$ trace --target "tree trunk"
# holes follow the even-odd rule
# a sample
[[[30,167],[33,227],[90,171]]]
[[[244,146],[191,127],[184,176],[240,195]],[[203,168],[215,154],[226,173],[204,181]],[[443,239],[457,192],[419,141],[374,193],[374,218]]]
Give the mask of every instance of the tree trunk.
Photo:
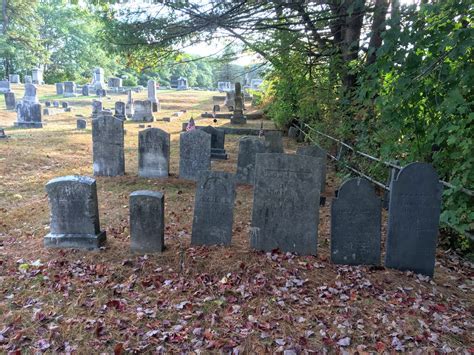
[[[373,21],[371,29],[372,34],[369,43],[367,62],[368,65],[375,63],[377,56],[377,50],[381,47],[382,43],[382,34],[385,30],[386,26],[386,22],[385,20],[388,9],[389,4],[390,0],[376,0],[375,5]]]

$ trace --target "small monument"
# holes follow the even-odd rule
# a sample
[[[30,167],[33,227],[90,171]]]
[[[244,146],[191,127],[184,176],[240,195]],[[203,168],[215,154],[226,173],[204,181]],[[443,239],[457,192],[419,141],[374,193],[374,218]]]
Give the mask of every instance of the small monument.
[[[157,97],[156,92],[156,82],[153,80],[149,80],[147,83],[148,100],[152,103],[152,112],[156,112],[160,111],[161,108],[160,103]]]

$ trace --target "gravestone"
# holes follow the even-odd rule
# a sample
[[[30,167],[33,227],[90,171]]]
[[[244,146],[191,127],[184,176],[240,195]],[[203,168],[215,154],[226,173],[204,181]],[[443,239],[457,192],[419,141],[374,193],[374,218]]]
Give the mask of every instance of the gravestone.
[[[170,135],[166,132],[157,128],[149,128],[139,132],[139,176],[149,178],[168,177],[169,173],[170,149]]]
[[[17,114],[17,121],[13,123],[15,127],[30,128],[43,128],[42,119],[42,105],[38,103],[34,103],[26,102],[21,101],[21,102],[17,104],[16,108]],[[31,83],[27,85],[32,85]]]
[[[16,103],[15,96],[14,92],[6,92],[8,93],[4,93],[4,95],[6,107],[7,110],[15,110],[16,108]]]
[[[180,136],[180,154],[179,173],[179,177],[183,179],[193,180],[197,181],[201,171],[206,171],[211,169],[210,155],[211,151],[211,136],[207,133],[201,130],[194,129],[190,131],[181,133]]]
[[[127,118],[131,118],[133,115],[134,111],[133,104],[132,91],[130,90],[129,89],[127,97],[126,110],[126,114]]]
[[[45,101],[45,106],[47,107],[51,107],[51,102],[49,101]]]
[[[55,100],[54,102],[53,100],[53,107],[59,107],[60,106],[60,102]]]
[[[61,105],[63,109],[65,109],[69,108],[69,103],[65,101],[61,102]]]
[[[236,179],[238,183],[249,184],[254,184],[255,178],[255,161],[257,153],[267,153],[267,148],[265,142],[262,138],[245,136],[239,139],[239,150],[238,155],[237,168]]]
[[[299,131],[296,127],[292,126],[291,126],[288,131],[288,137],[291,138],[296,139],[298,136]]]
[[[39,103],[39,100],[37,94],[37,87],[33,84],[26,83],[24,87],[25,91],[24,90],[24,95],[21,102],[31,104],[35,104]]]
[[[50,208],[50,233],[44,237],[44,246],[48,248],[56,248],[97,249],[106,243],[106,232],[100,230],[99,214],[97,196],[96,182],[93,178],[82,176],[65,176],[53,179],[48,182],[46,186]]]
[[[66,81],[65,83],[64,81],[64,89],[63,96],[66,97],[75,97],[76,95],[75,93],[76,89],[76,85],[74,82],[70,81]]]
[[[235,106],[235,92],[233,91],[227,91],[226,93],[226,97],[224,103],[225,106],[227,107],[228,111],[233,111]]]
[[[103,109],[103,105],[102,101],[97,100],[93,100],[92,103],[92,118],[96,118],[100,114]]]
[[[385,266],[391,268],[402,270],[408,270],[428,276],[433,276],[434,270],[439,221],[441,206],[442,186],[439,182],[439,177],[432,165],[427,163],[412,163],[401,169],[391,186],[390,191],[388,227],[386,247]]]
[[[118,88],[122,87],[122,79],[117,77],[110,77],[108,80],[108,86],[112,88]]]
[[[64,83],[60,82],[62,83],[55,83],[56,90],[56,94],[59,95],[63,95],[64,93]]]
[[[268,150],[269,153],[284,153],[283,141],[282,136],[280,131],[269,131],[265,133],[265,140]]]
[[[256,168],[250,241],[252,248],[269,252],[275,249],[279,249],[283,252],[293,252],[303,255],[316,255],[319,217],[320,176],[317,172],[315,158],[309,156],[267,153],[256,155]]]
[[[376,194],[374,188],[368,180],[361,178],[353,178],[343,183],[338,191],[337,197],[332,200],[331,213],[331,261],[336,264],[357,265],[380,265],[381,259],[381,200]]]
[[[154,117],[152,111],[152,104],[150,100],[135,100],[133,104],[134,110],[132,117],[133,122],[134,121],[145,122],[152,122],[154,121]]]
[[[218,160],[226,160],[227,156],[226,152],[224,148],[225,142],[225,132],[215,128],[211,126],[207,126],[201,129],[211,135],[211,159]]]
[[[19,84],[21,83],[19,74],[10,74],[9,77],[9,82],[13,84]]]
[[[95,176],[113,176],[124,175],[125,171],[124,150],[124,132],[123,121],[115,118],[109,113],[100,112],[102,113],[96,118],[92,120],[93,155],[93,171]]]
[[[220,105],[216,105],[218,104],[214,105],[213,106],[213,112],[220,112]]]
[[[149,80],[147,83],[147,96],[152,105],[152,112],[156,112],[160,111],[160,104],[156,94],[156,82],[153,80]]]
[[[296,154],[312,156],[319,159],[318,165],[318,169],[321,175],[321,192],[325,191],[326,178],[327,160],[327,153],[324,149],[317,145],[310,146],[304,146],[298,148]]]
[[[145,253],[162,252],[164,248],[164,195],[160,192],[143,190],[141,191],[136,191],[130,194],[130,224],[131,250],[140,253]]]
[[[92,84],[91,84],[95,91],[96,92],[105,93],[106,86],[105,81],[104,71],[102,68],[98,67],[94,68],[92,74],[93,78],[92,80]],[[104,96],[106,95],[102,95],[100,96]]]
[[[126,119],[125,112],[125,103],[120,101],[119,101],[115,103],[115,117],[119,119],[124,120]]]
[[[0,83],[0,93],[7,93],[11,92],[11,85],[9,81],[5,80],[1,80]]]
[[[88,85],[84,85],[82,88],[82,95],[85,96],[89,96],[89,87]]]
[[[27,84],[32,84],[33,82],[32,77],[29,75],[25,75],[24,79],[24,83]]]
[[[232,237],[233,211],[235,196],[235,178],[234,174],[225,172],[207,171],[201,173],[196,189],[191,245],[230,245]]]
[[[8,138],[8,137],[5,132],[3,128],[0,128],[0,139],[4,139]]]
[[[243,114],[244,106],[244,101],[241,88],[241,85],[238,81],[235,85],[234,106],[233,114],[231,117],[231,123],[234,124],[245,124],[246,122],[246,118]]]
[[[33,84],[40,85],[44,84],[43,77],[43,72],[42,70],[38,68],[34,68],[33,70],[32,68],[32,80]]]
[[[77,119],[76,123],[77,127],[77,129],[86,129],[87,123],[85,119]]]
[[[183,77],[179,77],[177,80],[177,90],[187,90],[188,88],[188,82],[187,78]]]

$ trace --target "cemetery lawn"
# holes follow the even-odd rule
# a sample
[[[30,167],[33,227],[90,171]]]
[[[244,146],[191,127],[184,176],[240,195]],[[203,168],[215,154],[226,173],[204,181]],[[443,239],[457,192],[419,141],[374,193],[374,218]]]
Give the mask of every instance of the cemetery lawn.
[[[107,231],[107,245],[103,251],[45,250],[42,244],[49,227],[49,210],[44,186],[52,178],[64,175],[92,175],[92,146],[90,126],[91,97],[69,99],[73,112],[44,117],[45,129],[11,129],[16,113],[4,111],[3,99],[0,103],[0,127],[7,127],[8,140],[0,140],[0,353],[19,350],[47,352],[110,353],[196,350],[211,352],[238,350],[252,352],[295,351],[328,349],[335,352],[345,349],[353,352],[432,351],[474,352],[472,313],[474,309],[473,266],[449,251],[438,248],[434,279],[378,267],[353,267],[332,265],[329,261],[330,202],[341,179],[329,165],[325,206],[321,208],[318,257],[302,257],[275,252],[266,254],[250,250],[248,236],[252,206],[252,187],[238,186],[234,214],[232,247],[190,247],[190,238],[194,204],[194,183],[178,179],[179,135],[182,123],[206,110],[212,110],[212,91],[157,91],[163,111],[155,115],[159,119],[184,108],[188,112],[171,123],[159,121],[150,124],[171,133],[171,177],[167,179],[144,179],[137,176],[138,123],[125,123],[126,176],[112,178],[98,177],[97,182],[101,227]],[[165,253],[145,256],[135,255],[129,252],[128,201],[130,192],[144,189],[162,191],[165,195]],[[226,136],[226,144],[229,160],[212,162],[212,169],[235,172],[239,136]],[[53,86],[42,86],[39,91],[40,99],[56,99]],[[77,113],[86,116],[87,130],[75,130]],[[126,101],[126,95],[114,95],[103,104],[108,109],[119,99]],[[198,125],[228,125],[228,120],[221,120],[216,124],[208,119],[196,121]],[[295,152],[298,144],[285,138],[286,152]],[[18,99],[22,94],[21,86],[13,86]],[[265,121],[265,128],[273,127],[272,122]],[[259,127],[260,121],[247,124]],[[145,97],[145,91],[134,98]]]

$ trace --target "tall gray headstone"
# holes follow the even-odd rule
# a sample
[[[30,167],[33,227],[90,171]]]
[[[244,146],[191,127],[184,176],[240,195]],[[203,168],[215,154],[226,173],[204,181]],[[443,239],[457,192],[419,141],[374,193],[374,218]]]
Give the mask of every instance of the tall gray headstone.
[[[238,81],[235,85],[234,107],[233,114],[231,117],[231,123],[234,124],[245,124],[246,122],[246,118],[243,114],[244,106],[244,100],[241,88],[241,85]]]
[[[44,84],[43,77],[43,72],[42,70],[38,68],[34,68],[33,70],[32,68],[32,80],[33,84],[40,85]]]
[[[164,248],[164,193],[144,190],[142,191],[136,191],[130,194],[130,224],[131,246],[132,251],[140,253],[145,253],[162,252]]]
[[[74,97],[76,96],[75,92],[76,90],[76,86],[75,82],[70,81],[66,81],[65,83],[64,81],[64,89],[63,96],[66,97]]]
[[[207,126],[202,128],[202,130],[211,135],[211,159],[222,160],[226,160],[227,156],[226,152],[224,148],[225,144],[225,132],[221,130],[215,128],[211,126]]]
[[[320,176],[317,172],[315,158],[308,156],[270,153],[256,155],[256,173],[253,202],[252,223],[250,234],[250,243],[253,249],[268,251],[279,249],[284,252],[293,252],[303,255],[315,255],[317,251],[317,243],[319,215]]]
[[[132,94],[132,90],[129,90],[128,92],[126,106],[126,116],[127,118],[131,118],[133,115],[134,111]]]
[[[152,112],[157,112],[161,109],[159,101],[156,94],[156,82],[153,80],[149,80],[147,83],[147,90],[148,94],[147,96],[152,105]]]
[[[267,131],[265,134],[265,141],[267,145],[269,154],[270,153],[284,153],[284,150],[282,136],[280,131]]]
[[[105,243],[106,239],[106,232],[100,230],[99,214],[97,196],[96,183],[95,179],[84,176],[66,176],[64,177],[59,177],[49,181],[46,186],[50,208],[50,233],[44,237],[44,246],[48,248],[64,248],[91,249],[97,249]]]
[[[411,163],[401,170],[396,179],[392,181],[390,192],[387,246],[385,261],[385,266],[391,268],[402,270],[407,270],[433,277],[434,270],[439,221],[441,206],[442,187],[437,173],[430,163]]]
[[[55,83],[56,90],[56,94],[59,95],[63,95],[64,93],[64,83],[60,82],[62,83]]]
[[[126,119],[125,112],[125,103],[121,101],[119,101],[115,103],[115,117],[119,119],[124,120]]]
[[[16,103],[15,96],[14,92],[6,92],[4,94],[6,109],[9,110],[15,110],[16,106]]]
[[[190,131],[181,133],[180,136],[180,155],[179,174],[180,178],[185,179],[193,180],[197,181],[201,171],[211,170],[211,162],[210,158],[211,150],[211,136],[207,133],[201,130],[194,129]]]
[[[200,174],[196,190],[194,214],[191,243],[193,245],[230,245],[232,237],[233,213],[235,194],[235,178],[234,174],[223,172],[207,171]]]
[[[331,261],[336,264],[357,265],[380,265],[381,259],[381,211],[382,207],[381,200],[376,194],[374,188],[368,180],[360,178],[353,178],[343,183],[339,189],[337,197],[332,201],[331,212]]]
[[[154,121],[154,117],[152,111],[152,104],[150,100],[135,100],[133,104],[133,109],[134,111],[132,116],[132,120],[135,121],[139,121],[152,122]]]
[[[144,177],[151,178],[168,177],[169,173],[170,149],[170,134],[158,128],[149,128],[139,132],[139,176]]]
[[[106,87],[105,80],[104,70],[102,68],[98,67],[93,69],[93,74],[92,72],[93,77],[91,86],[92,85],[96,93],[99,92],[105,92]]]
[[[319,159],[318,165],[321,176],[321,192],[325,191],[326,178],[327,160],[327,153],[324,149],[317,145],[313,145],[311,146],[304,146],[298,148],[296,153],[302,155],[307,155],[312,156]]]
[[[92,120],[93,155],[93,171],[95,176],[113,176],[124,175],[125,171],[124,150],[124,130],[123,121],[114,117],[109,113],[103,113],[99,117]]]
[[[264,139],[257,137],[246,136],[239,139],[239,150],[238,155],[237,168],[236,179],[238,183],[249,184],[254,184],[255,178],[255,169],[256,153],[264,153],[268,152]]]

